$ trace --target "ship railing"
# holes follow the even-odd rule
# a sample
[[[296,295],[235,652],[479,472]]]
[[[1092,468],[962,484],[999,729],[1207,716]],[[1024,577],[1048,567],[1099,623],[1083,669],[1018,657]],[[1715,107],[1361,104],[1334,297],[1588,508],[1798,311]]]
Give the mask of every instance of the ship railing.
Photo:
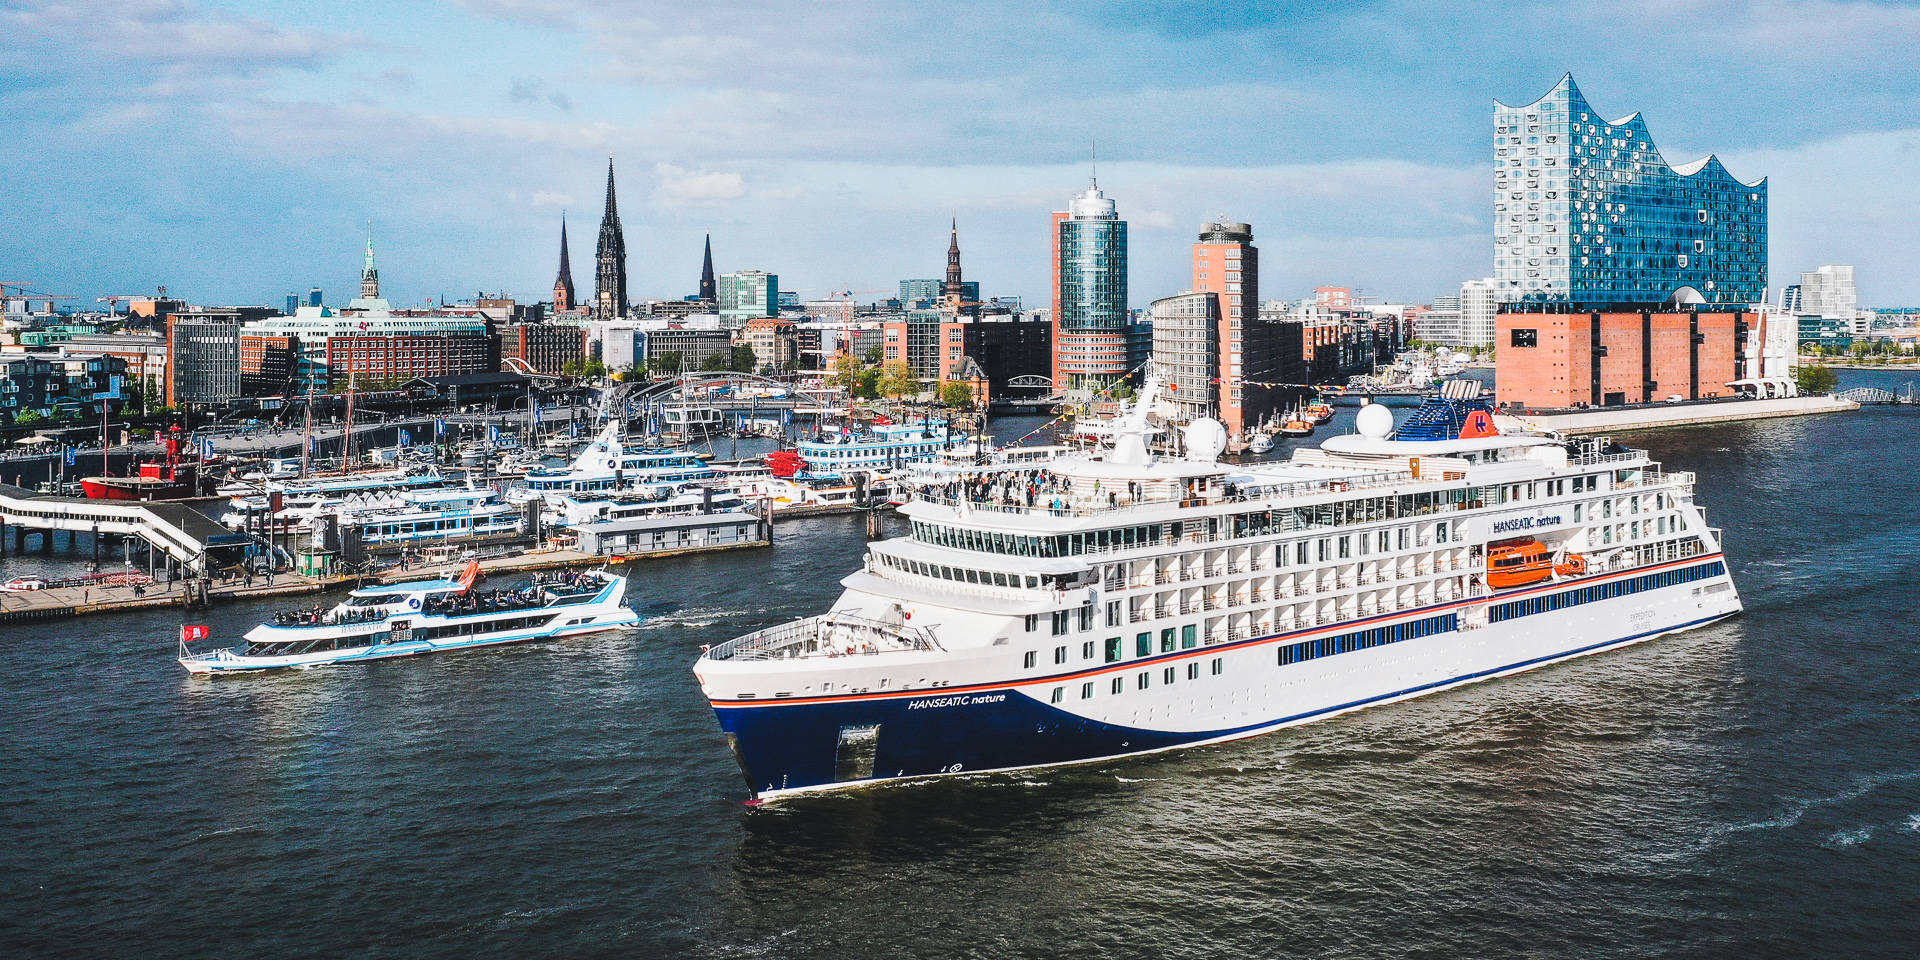
[[[1598,453],[1585,453],[1568,458],[1571,466],[1595,466],[1613,463],[1625,463],[1638,461],[1643,458],[1643,453],[1633,452],[1604,454]]]
[[[908,651],[932,652],[943,650],[929,629],[842,614],[826,614],[794,621],[747,634],[708,649],[704,655],[711,660],[756,660],[869,655]]]
[[[1196,506],[1298,496],[1317,493],[1361,490],[1414,481],[1410,471],[1378,471],[1370,473],[1318,480],[1305,480],[1259,485],[1241,485],[1206,491],[1203,495],[1189,496],[1182,490],[1166,495],[1126,496],[1112,501],[1097,499],[1073,500],[1074,494],[1048,494],[1031,505],[947,496],[923,489],[912,492],[913,499],[936,505],[993,513],[1066,517],[1091,517],[1123,512],[1138,508],[1174,505]]]

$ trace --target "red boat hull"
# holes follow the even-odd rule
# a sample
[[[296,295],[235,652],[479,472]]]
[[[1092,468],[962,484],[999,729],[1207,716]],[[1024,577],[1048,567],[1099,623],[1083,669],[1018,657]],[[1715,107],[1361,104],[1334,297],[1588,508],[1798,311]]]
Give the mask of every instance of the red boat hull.
[[[176,481],[144,482],[136,478],[96,478],[83,478],[81,485],[85,496],[90,499],[144,501],[188,498],[196,494],[191,483]]]

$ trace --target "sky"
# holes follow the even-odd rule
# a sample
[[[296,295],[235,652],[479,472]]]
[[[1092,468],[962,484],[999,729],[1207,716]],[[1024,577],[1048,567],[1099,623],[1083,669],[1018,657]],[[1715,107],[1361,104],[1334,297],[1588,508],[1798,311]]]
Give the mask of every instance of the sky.
[[[68,0],[0,0],[0,273],[89,308],[95,296],[150,293],[158,284],[198,304],[273,303],[317,284],[335,304],[354,295],[370,221],[385,295],[399,305],[492,292],[545,300],[554,282],[562,211],[569,224],[576,289],[588,293],[608,156],[615,162],[633,297],[679,297],[696,291],[703,235],[711,233],[717,270],[767,269],[807,299],[850,289],[863,301],[892,292],[901,278],[943,276],[949,217],[958,217],[966,274],[994,294],[1045,305],[1051,212],[1087,185],[1096,143],[1099,182],[1130,225],[1130,295],[1136,307],[1189,286],[1188,248],[1202,223],[1220,215],[1254,224],[1264,299],[1306,297],[1316,285],[1346,285],[1381,302],[1427,302],[1491,271],[1491,102],[1530,103],[1570,70],[1595,108],[1615,118],[1639,111],[1670,162],[1716,153],[1736,177],[1770,179],[1770,267],[1775,288],[1824,263],[1855,264],[1862,305],[1920,305],[1920,70],[1920,6],[1869,2],[1461,2],[1142,3],[1137,0],[691,3],[612,0]]]

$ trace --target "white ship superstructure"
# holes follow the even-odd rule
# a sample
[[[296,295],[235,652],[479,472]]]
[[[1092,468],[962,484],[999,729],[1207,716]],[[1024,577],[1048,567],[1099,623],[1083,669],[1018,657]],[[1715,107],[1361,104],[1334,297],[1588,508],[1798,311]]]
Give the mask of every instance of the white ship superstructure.
[[[1718,542],[1693,499],[1694,478],[1607,442],[1497,434],[1483,400],[1434,399],[1398,433],[1385,406],[1362,410],[1361,434],[1336,437],[1285,462],[1237,465],[1215,462],[1225,433],[1209,420],[1188,427],[1185,459],[1154,458],[1145,449],[1153,386],[1121,420],[1106,453],[958,477],[920,489],[904,507],[912,535],[877,543],[827,612],[741,637],[706,651],[694,668],[757,798],[909,777],[1073,763],[1238,738],[1604,650],[1715,621],[1741,609]]]
[[[721,475],[702,457],[685,449],[629,449],[621,439],[622,424],[618,419],[609,421],[595,439],[565,468],[527,470],[520,486],[509,492],[509,498],[517,502],[541,499],[548,509],[557,513],[564,510],[564,499],[655,489],[668,491],[685,482],[715,480]]]

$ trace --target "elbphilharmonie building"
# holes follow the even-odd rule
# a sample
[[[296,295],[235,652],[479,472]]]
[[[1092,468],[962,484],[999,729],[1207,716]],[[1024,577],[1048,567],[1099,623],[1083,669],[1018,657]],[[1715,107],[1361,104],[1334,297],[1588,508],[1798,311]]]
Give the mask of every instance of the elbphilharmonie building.
[[[1495,270],[1498,300],[1515,308],[1602,310],[1662,305],[1746,305],[1764,300],[1767,272],[1767,187],[1764,178],[1749,184],[1736,179],[1714,155],[1675,166],[1662,157],[1638,113],[1609,122],[1590,107],[1569,74],[1538,100],[1520,107],[1494,102]]]

